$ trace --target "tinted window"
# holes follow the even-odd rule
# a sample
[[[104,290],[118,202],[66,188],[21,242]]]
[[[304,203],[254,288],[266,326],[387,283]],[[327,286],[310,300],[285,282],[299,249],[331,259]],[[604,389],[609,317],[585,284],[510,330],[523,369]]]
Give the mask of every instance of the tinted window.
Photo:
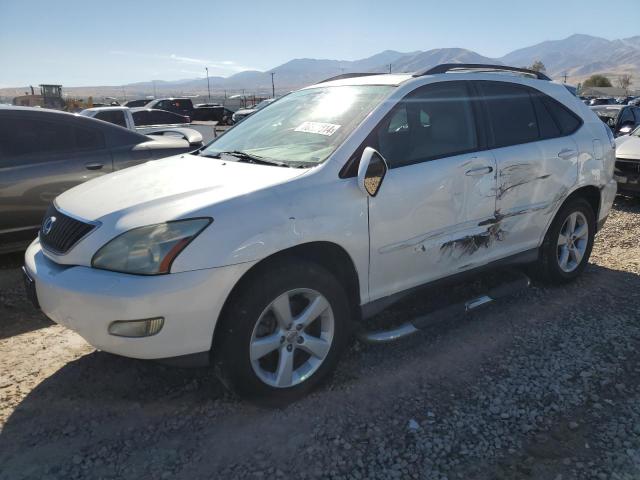
[[[103,111],[96,114],[95,118],[114,124],[122,126],[126,128],[127,127],[124,112],[120,111]]]
[[[162,100],[164,101],[160,101],[152,108],[161,109],[170,109],[171,107],[171,102],[167,100]]]
[[[582,123],[581,119],[567,108],[549,96],[540,93],[539,96],[546,108],[554,118],[563,135],[567,135],[575,132],[580,127]]]
[[[150,116],[148,111],[144,110],[140,111],[132,112],[133,119],[136,126],[142,126],[149,125],[151,121]]]
[[[104,148],[104,136],[97,130],[77,127],[72,124],[58,120],[50,122],[46,120],[2,117],[0,121],[0,138],[1,152],[5,155],[13,157],[32,154],[55,154],[89,148]]]
[[[193,108],[193,106],[191,100],[187,99],[176,99],[171,102],[171,110],[175,110],[179,111],[184,110],[189,110]]]
[[[619,122],[619,126],[629,122],[631,123],[635,123],[635,120],[632,113],[630,108],[626,108],[622,110]]]
[[[444,82],[419,88],[400,103],[382,123],[377,132],[377,147],[392,168],[471,151],[478,149],[478,144],[472,105],[466,84],[462,82]]]
[[[76,144],[77,148],[82,149],[100,149],[105,147],[104,137],[100,131],[93,129],[84,128],[78,127],[74,127]]]
[[[535,93],[531,95],[533,102],[539,130],[539,135],[541,139],[547,139],[562,136],[562,132],[557,122],[550,112],[548,107],[543,99],[544,95]]]
[[[527,89],[518,85],[508,83],[483,81],[478,83],[479,91],[484,98],[493,134],[493,146],[500,147],[530,142],[538,139],[539,135],[537,120],[533,104]]]

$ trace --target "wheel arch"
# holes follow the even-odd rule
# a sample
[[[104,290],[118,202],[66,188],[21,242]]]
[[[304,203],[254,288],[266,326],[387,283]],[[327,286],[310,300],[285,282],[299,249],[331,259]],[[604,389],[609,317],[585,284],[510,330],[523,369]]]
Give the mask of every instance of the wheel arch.
[[[567,203],[575,198],[581,197],[586,199],[591,206],[595,215],[596,227],[598,222],[601,203],[601,189],[592,185],[587,185],[578,188],[569,195],[559,207],[558,212]]]
[[[311,261],[320,265],[336,276],[346,290],[351,311],[352,318],[357,318],[360,314],[360,279],[354,261],[343,247],[330,241],[314,241],[293,246],[272,254],[256,263],[239,279],[231,290],[225,301],[215,326],[212,341],[212,348],[214,346],[220,321],[233,298],[254,275],[274,264],[283,260],[295,258]]]

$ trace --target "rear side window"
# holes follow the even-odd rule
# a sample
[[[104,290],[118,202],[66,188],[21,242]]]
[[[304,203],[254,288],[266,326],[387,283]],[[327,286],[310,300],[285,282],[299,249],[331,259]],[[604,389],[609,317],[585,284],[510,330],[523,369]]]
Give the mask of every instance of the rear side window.
[[[82,128],[61,120],[52,121],[24,118],[11,118],[3,115],[0,119],[0,153],[4,156],[17,157],[35,154],[55,154],[72,152],[77,150],[103,148],[105,144],[104,137],[100,131],[88,128]]]
[[[537,117],[528,90],[518,85],[502,82],[479,81],[477,85],[485,103],[493,135],[493,147],[501,147],[525,143],[538,140],[539,136]]]
[[[127,127],[124,112],[115,110],[109,111],[103,111],[96,114],[95,118],[117,125],[122,126],[126,128]]]

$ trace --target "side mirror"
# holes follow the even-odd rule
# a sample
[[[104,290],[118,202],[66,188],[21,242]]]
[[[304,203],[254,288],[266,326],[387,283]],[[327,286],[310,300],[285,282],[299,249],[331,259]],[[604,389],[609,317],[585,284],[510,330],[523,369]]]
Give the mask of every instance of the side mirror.
[[[375,197],[377,194],[388,169],[387,163],[380,153],[370,147],[366,147],[361,157],[358,169],[358,187],[366,194]]]

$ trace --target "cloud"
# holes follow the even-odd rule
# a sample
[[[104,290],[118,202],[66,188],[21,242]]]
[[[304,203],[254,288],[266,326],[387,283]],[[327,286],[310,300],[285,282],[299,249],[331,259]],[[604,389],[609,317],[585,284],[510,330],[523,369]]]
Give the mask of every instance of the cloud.
[[[206,59],[184,56],[176,54],[153,54],[130,51],[114,50],[108,54],[169,62],[181,65],[198,65],[209,68],[211,74],[224,74],[235,73],[247,70],[255,70],[254,68],[240,64],[231,60],[224,60],[220,61],[216,60]]]
[[[175,54],[172,54],[168,56],[172,60],[174,60],[181,63],[192,64],[207,65],[213,63],[217,63],[210,60],[202,59],[187,57],[179,56]]]

